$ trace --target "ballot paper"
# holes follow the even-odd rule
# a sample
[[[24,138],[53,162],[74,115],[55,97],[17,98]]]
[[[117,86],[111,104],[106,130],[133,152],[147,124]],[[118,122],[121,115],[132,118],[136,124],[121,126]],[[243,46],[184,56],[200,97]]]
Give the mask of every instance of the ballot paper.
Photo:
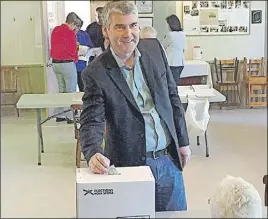
[[[86,55],[88,57],[94,56],[98,56],[102,53],[102,49],[99,47],[95,47],[97,48],[93,48],[89,49],[89,50]]]
[[[116,169],[114,165],[111,165],[108,169],[108,175],[120,175],[120,174]]]
[[[79,49],[78,52],[79,56],[86,56],[86,55],[90,49],[88,46],[79,45]]]
[[[95,48],[91,48],[87,47],[87,51],[82,45],[81,50],[81,54],[79,51],[79,57],[78,59],[83,61],[87,61],[88,62],[90,57],[93,57],[91,56],[95,57],[99,56],[102,52],[102,49],[99,47]],[[79,48],[80,50],[80,47]]]

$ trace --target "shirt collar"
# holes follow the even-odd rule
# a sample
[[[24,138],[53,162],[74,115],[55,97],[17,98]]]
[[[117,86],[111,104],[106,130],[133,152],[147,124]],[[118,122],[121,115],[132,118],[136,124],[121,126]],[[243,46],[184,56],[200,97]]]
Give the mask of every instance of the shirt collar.
[[[129,68],[129,66],[125,65],[123,61],[116,55],[111,45],[110,47],[110,51],[111,49],[112,54],[116,61],[120,69],[121,68],[125,67]],[[136,62],[139,58],[141,55],[141,54],[137,48],[135,48],[134,53],[134,63],[136,63]]]

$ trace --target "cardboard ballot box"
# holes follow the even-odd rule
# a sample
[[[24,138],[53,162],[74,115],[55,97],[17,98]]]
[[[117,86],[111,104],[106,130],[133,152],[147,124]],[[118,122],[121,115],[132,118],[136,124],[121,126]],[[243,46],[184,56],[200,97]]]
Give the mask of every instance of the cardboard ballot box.
[[[92,174],[88,168],[78,168],[76,174],[76,196],[77,218],[126,218],[130,217],[141,218],[155,218],[155,180],[150,168],[147,166],[141,166],[137,167],[126,167],[116,168],[120,175],[110,175],[106,174],[102,175],[98,174]]]

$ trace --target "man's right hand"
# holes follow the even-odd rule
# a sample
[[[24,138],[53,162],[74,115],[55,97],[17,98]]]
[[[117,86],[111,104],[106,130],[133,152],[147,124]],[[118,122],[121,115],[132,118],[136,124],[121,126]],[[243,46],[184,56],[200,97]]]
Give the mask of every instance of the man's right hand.
[[[97,154],[93,155],[89,161],[89,168],[92,173],[99,174],[103,174],[108,172],[108,169],[110,165],[110,160],[106,157],[100,153],[95,153]]]

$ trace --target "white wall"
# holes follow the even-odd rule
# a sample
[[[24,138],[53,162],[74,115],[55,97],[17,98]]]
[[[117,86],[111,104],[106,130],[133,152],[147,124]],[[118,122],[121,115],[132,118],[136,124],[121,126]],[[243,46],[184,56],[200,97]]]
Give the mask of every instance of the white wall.
[[[248,58],[259,58],[264,56],[265,46],[265,13],[267,13],[265,6],[265,1],[251,1],[251,10],[260,9],[262,10],[262,24],[251,24],[251,18],[250,21],[250,35],[219,36],[187,36],[187,44],[185,54],[185,59],[192,59],[192,48],[196,45],[200,45],[202,49],[203,53],[202,58],[209,61],[214,59],[214,57],[218,58],[225,59],[236,57],[242,60],[245,55]],[[182,21],[182,9],[183,1],[177,1],[176,12],[178,16]]]
[[[74,12],[84,21],[82,29],[85,30],[87,26],[91,23],[90,8],[90,1],[64,1],[65,5],[65,18],[69,12]]]

